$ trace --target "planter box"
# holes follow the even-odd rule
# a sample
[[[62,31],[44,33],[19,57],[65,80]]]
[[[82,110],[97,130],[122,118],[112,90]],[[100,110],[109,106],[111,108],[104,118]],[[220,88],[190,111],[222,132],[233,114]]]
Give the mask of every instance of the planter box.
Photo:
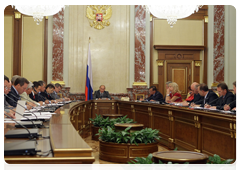
[[[99,139],[99,135],[94,135],[97,134],[99,129],[101,128],[93,126],[91,128],[92,140],[99,141],[98,137]]]
[[[138,146],[134,144],[127,143],[127,144],[122,143],[120,144],[108,142],[105,142],[101,140],[99,140],[99,159],[111,162],[124,163],[126,163],[130,161],[131,160],[133,160],[137,157],[146,157],[150,154],[149,153],[157,152],[158,150],[158,142],[145,145],[144,143],[142,144],[138,144]]]

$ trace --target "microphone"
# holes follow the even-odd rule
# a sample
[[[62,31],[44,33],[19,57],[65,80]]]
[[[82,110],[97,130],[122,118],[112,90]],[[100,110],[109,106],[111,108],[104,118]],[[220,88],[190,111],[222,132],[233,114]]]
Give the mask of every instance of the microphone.
[[[233,103],[234,102],[236,102],[236,100],[233,101],[226,105],[229,105]]]
[[[194,104],[199,104],[203,101],[205,100],[203,99],[198,101]],[[206,99],[208,99],[207,97]]]
[[[41,97],[43,99],[45,100],[43,101],[48,100],[50,105],[52,106],[52,105],[51,101],[46,98],[39,93],[36,94]]]
[[[20,97],[22,98],[34,104],[35,104],[35,103],[28,99],[22,96]],[[39,105],[41,104],[37,103],[38,106],[41,106]]]
[[[5,94],[3,94],[11,100],[18,105],[19,105],[25,109],[26,109],[25,107],[18,103],[14,100]],[[39,122],[39,120],[35,114],[29,110],[27,109],[27,110],[33,114],[36,118],[36,120],[38,120]]]
[[[16,98],[18,98],[18,97],[10,93],[10,95]],[[19,96],[27,100],[28,102],[29,100],[21,96]],[[33,106],[30,105],[26,103],[26,105],[33,107]],[[33,102],[29,101],[32,103],[33,103]],[[36,103],[34,103],[34,104],[35,104]]]
[[[209,105],[219,99],[220,98],[216,98],[216,99],[208,103]],[[207,103],[206,102],[206,104],[207,104]]]
[[[35,103],[26,98],[21,96],[23,98],[30,102],[35,104]],[[39,105],[42,109],[43,107],[39,104],[38,102],[38,107]],[[38,111],[40,114],[41,116],[41,111],[38,110]],[[30,104],[30,106],[31,106],[31,105]]]
[[[31,120],[27,117],[26,117],[20,113],[16,111],[14,111],[15,110],[8,108],[10,107],[4,107],[8,109],[9,109],[15,112],[19,115],[23,117],[28,119],[28,120],[32,122],[33,125],[37,128],[38,128],[37,125],[34,124],[32,120]]]
[[[27,130],[27,131],[29,134],[29,138],[32,139],[34,138],[28,129],[23,125],[19,123],[12,118],[8,115],[5,113],[3,114],[18,124],[26,130]]]

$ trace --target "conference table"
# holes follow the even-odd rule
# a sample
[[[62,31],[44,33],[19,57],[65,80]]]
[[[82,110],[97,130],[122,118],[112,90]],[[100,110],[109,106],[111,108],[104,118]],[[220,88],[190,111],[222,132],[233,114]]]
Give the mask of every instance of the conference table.
[[[44,123],[47,128],[40,129],[40,133],[44,137],[37,139],[37,150],[41,150],[44,155],[28,156],[4,156],[5,161],[10,164],[91,164],[96,160],[92,156],[93,149],[82,139],[91,135],[92,122],[88,118],[95,118],[97,113],[99,115],[108,114],[123,114],[132,119],[138,123],[144,124],[144,128],[146,127],[159,130],[161,138],[160,143],[166,146],[170,149],[178,148],[178,150],[193,151],[206,154],[210,156],[217,154],[223,159],[236,159],[236,114],[226,113],[213,110],[202,110],[179,106],[158,104],[154,103],[113,100],[92,100],[88,101],[80,101],[67,104],[57,109],[49,121]],[[9,130],[15,129],[14,124],[10,124],[4,123],[4,134]],[[4,138],[4,143],[14,142],[27,139],[8,139]],[[47,152],[47,156],[44,156]]]

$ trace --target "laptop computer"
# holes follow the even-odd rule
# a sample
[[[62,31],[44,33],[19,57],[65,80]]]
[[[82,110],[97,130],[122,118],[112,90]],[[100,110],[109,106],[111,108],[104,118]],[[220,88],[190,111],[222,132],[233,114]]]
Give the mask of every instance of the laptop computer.
[[[32,138],[37,138],[42,135],[37,134],[39,133],[39,129],[28,129],[28,131],[25,129],[16,129],[14,130],[9,130],[5,135],[6,138],[28,138],[32,136]]]
[[[4,143],[4,154],[5,156],[18,155],[36,155],[37,151],[36,150],[36,141],[34,140],[30,140],[32,141],[23,141],[7,143]]]

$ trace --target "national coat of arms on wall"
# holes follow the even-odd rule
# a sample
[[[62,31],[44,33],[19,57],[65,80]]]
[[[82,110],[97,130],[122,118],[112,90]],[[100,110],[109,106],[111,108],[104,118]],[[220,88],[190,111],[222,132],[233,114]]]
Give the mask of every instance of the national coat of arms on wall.
[[[111,5],[90,5],[88,6],[87,7],[87,12],[86,16],[89,20],[90,26],[95,28],[99,30],[100,30],[106,27],[104,26],[109,26],[111,22],[107,21],[111,18],[112,14],[112,9]]]

